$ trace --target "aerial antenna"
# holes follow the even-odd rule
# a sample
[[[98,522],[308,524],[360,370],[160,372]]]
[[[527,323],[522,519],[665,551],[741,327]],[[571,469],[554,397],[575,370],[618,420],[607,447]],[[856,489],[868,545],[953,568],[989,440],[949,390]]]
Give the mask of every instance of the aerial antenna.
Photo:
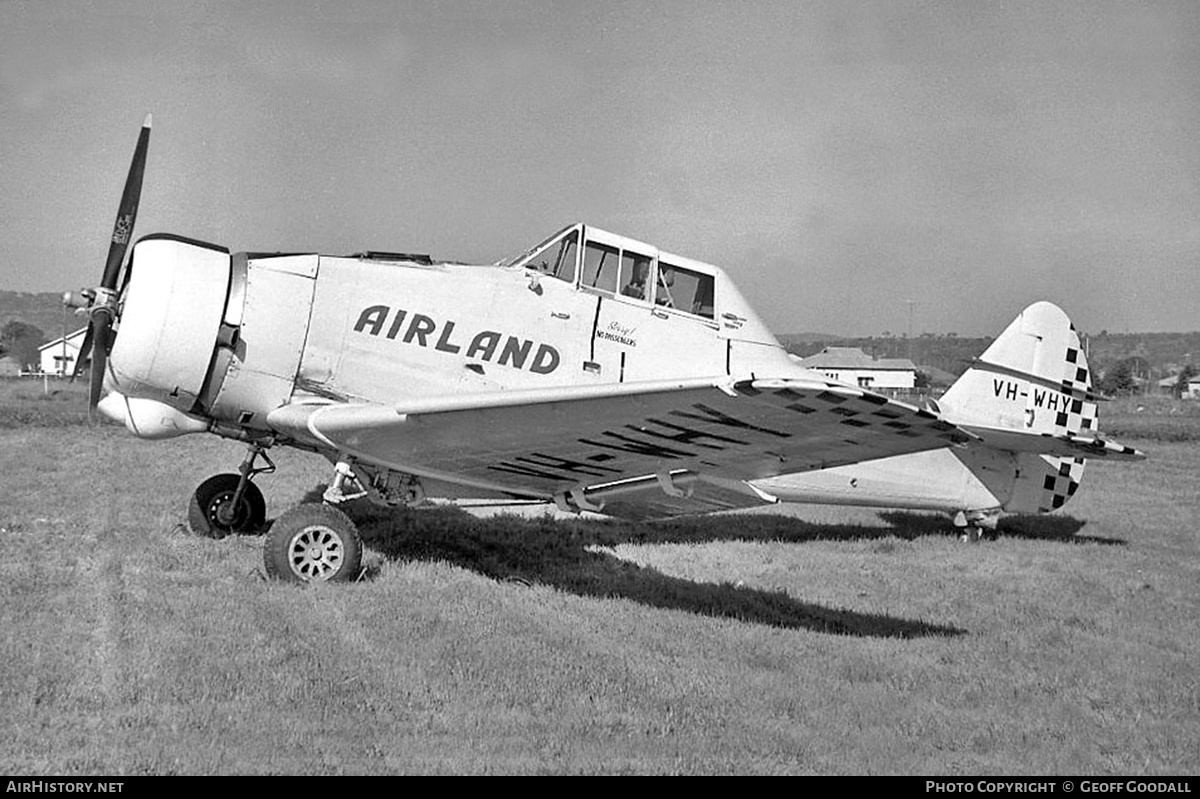
[[[913,313],[915,302],[912,298],[905,301],[908,306],[908,330],[907,334],[908,344],[908,359],[914,363],[913,354]]]

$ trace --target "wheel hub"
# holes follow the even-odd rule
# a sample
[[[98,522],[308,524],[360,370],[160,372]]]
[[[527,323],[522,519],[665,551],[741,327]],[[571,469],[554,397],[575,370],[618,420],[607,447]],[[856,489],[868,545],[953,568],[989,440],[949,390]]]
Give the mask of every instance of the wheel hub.
[[[305,581],[321,581],[330,579],[337,574],[343,562],[345,547],[340,535],[328,526],[314,525],[304,528],[293,536],[289,548],[289,565],[296,576]]]
[[[239,512],[239,507],[232,502],[232,496],[220,496],[215,498],[210,508],[209,517],[219,525],[228,528],[233,528],[240,521],[243,514]]]

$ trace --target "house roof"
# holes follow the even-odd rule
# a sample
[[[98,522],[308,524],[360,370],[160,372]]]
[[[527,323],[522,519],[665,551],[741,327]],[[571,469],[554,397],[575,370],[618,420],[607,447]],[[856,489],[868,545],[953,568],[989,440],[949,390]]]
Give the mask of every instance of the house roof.
[[[916,366],[911,360],[903,358],[887,358],[877,359],[872,357],[859,348],[847,347],[827,347],[820,352],[803,359],[803,366],[810,368],[834,368],[888,371],[916,371]]]
[[[67,334],[66,339],[67,343],[78,348],[82,346],[82,340],[88,329],[87,325],[71,333]],[[53,340],[40,346],[39,353],[53,347],[61,347],[63,343],[63,337],[59,336]]]
[[[1165,388],[1173,387],[1178,384],[1180,375],[1177,373],[1157,381],[1157,386]],[[1200,373],[1189,376],[1186,382],[1190,385],[1200,383]]]

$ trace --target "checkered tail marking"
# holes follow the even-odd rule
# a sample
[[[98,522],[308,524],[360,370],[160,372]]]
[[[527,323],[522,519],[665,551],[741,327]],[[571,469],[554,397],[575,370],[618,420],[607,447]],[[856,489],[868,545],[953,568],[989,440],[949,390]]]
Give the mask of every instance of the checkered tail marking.
[[[1098,410],[1096,402],[1084,398],[1091,392],[1091,373],[1075,327],[1071,324],[1063,365],[1061,392],[1072,398],[1067,408],[1056,413],[1054,428],[1056,434],[1093,436],[1098,432]]]
[[[1078,490],[1085,467],[1084,458],[1070,458],[1042,457],[1046,471],[1043,483],[1043,490],[1038,512],[1050,512],[1063,506]]]

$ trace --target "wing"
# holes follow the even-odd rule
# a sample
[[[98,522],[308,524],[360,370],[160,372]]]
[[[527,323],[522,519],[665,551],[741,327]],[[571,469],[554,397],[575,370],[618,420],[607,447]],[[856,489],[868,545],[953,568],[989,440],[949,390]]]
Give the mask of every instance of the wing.
[[[597,498],[619,503],[620,498],[656,490],[671,501],[660,507],[686,513],[738,504],[730,497],[764,501],[745,481],[786,472],[823,468],[966,442],[974,437],[930,412],[849,386],[809,379],[756,380],[733,383],[723,378],[507,392],[411,402],[394,407],[371,404],[292,404],[273,411],[266,420],[276,431],[298,441],[422,477],[517,497],[553,499],[573,498],[575,506],[594,509]]]

